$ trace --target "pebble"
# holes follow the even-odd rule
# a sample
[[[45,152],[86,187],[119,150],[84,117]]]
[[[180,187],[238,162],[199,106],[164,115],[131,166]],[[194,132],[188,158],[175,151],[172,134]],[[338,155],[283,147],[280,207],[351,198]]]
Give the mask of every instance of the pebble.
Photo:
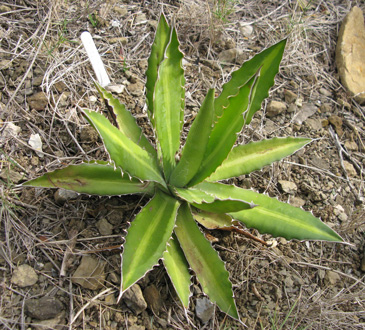
[[[333,125],[337,134],[340,136],[344,135],[343,134],[343,128],[342,130],[343,121],[341,117],[334,115],[333,115],[328,118],[329,123]]]
[[[11,280],[12,283],[20,287],[26,287],[34,285],[38,280],[38,276],[34,269],[31,266],[24,264],[16,268],[13,273]]]
[[[48,104],[48,100],[47,95],[43,92],[39,92],[35,94],[28,98],[28,103],[31,109],[37,110],[40,111],[45,110],[45,109]]]
[[[339,274],[333,271],[326,271],[325,280],[326,280],[332,285],[334,285],[341,280],[341,278]]]
[[[112,235],[113,231],[113,225],[108,222],[105,218],[103,218],[97,222],[96,225],[97,228],[100,234],[104,236]]]
[[[346,141],[344,145],[347,150],[352,151],[357,151],[358,149],[357,143],[353,141]]]
[[[147,308],[147,304],[143,296],[142,291],[139,285],[135,284],[132,286],[123,294],[122,299],[125,304],[137,315],[138,315],[143,312]]]
[[[117,94],[122,94],[125,88],[125,85],[121,84],[111,84],[106,87],[106,88],[108,91],[113,92]]]
[[[297,98],[297,94],[296,94],[293,92],[289,90],[285,90],[284,92],[284,96],[285,102],[287,102],[289,104],[295,102],[295,101]]]
[[[307,119],[317,112],[318,108],[313,104],[309,103],[305,103],[307,104],[303,104],[302,109],[294,116],[293,121],[296,124],[300,125]]]
[[[246,60],[246,56],[242,50],[237,48],[230,48],[232,49],[228,49],[221,52],[218,56],[219,61],[223,63],[233,63],[238,62],[236,63],[241,63]]]
[[[106,276],[105,271],[106,262],[96,258],[89,256],[83,256],[80,264],[71,278],[72,282],[80,285],[85,288],[92,290],[97,290],[103,287]]]
[[[25,301],[25,313],[29,316],[36,319],[41,320],[47,320],[55,317],[63,310],[64,306],[56,297],[45,296],[39,299],[30,299]]]
[[[144,13],[140,13],[139,15],[138,13],[135,19],[135,24],[142,24],[147,23],[147,18],[145,14]]]
[[[311,130],[318,131],[322,129],[322,125],[321,121],[314,119],[309,118],[309,119],[306,120],[306,123]]]
[[[270,118],[278,115],[285,111],[287,109],[287,105],[285,103],[273,100],[268,104],[266,111],[266,116]]]
[[[38,157],[43,158],[44,156],[43,152],[42,151],[42,142],[39,134],[38,133],[36,134],[31,134],[29,140],[28,139],[28,144],[34,149],[35,149],[38,156]]]
[[[162,306],[162,300],[160,294],[160,293],[154,284],[150,285],[144,289],[143,294],[148,307],[156,314],[159,314],[159,312]]]
[[[322,88],[319,89],[319,92],[323,95],[327,97],[331,97],[332,95],[331,91],[329,91],[326,89],[322,87]]]
[[[126,37],[114,37],[112,38],[108,38],[107,41],[111,44],[119,43],[123,45],[126,45],[128,40]]]
[[[60,313],[54,318],[47,320],[40,320],[31,324],[32,328],[32,329],[37,330],[58,329],[57,330],[65,329],[66,320],[65,313],[63,310],[61,313]]]
[[[138,83],[130,84],[128,87],[128,91],[134,96],[143,96],[144,86],[142,82],[136,82]]]
[[[239,29],[241,33],[244,37],[251,37],[253,33],[253,29],[254,30],[252,25],[241,25],[239,28]]]
[[[294,182],[283,180],[279,180],[278,182],[282,190],[283,191],[289,194],[294,194],[297,190],[297,186]]]
[[[301,207],[305,205],[306,201],[298,197],[291,197],[290,200],[290,204],[295,207]]]
[[[347,173],[350,177],[356,177],[357,173],[353,165],[347,161],[343,161],[343,164],[345,169]]]
[[[98,141],[99,135],[97,131],[91,126],[86,126],[84,127],[83,127],[80,133],[80,138],[81,142],[86,143],[94,143]]]
[[[66,201],[70,200],[75,199],[78,197],[78,193],[74,192],[75,191],[68,190],[61,188],[60,188],[55,192],[54,196],[55,202],[60,205],[63,205]]]
[[[204,324],[208,322],[213,316],[214,310],[214,306],[207,297],[203,297],[202,298],[198,298],[196,301],[196,315]]]
[[[25,175],[11,169],[5,169],[0,172],[0,178],[7,182],[9,181],[13,183],[20,183],[25,177]]]
[[[116,13],[122,17],[128,14],[128,12],[127,8],[123,6],[123,7],[116,6],[113,8]]]

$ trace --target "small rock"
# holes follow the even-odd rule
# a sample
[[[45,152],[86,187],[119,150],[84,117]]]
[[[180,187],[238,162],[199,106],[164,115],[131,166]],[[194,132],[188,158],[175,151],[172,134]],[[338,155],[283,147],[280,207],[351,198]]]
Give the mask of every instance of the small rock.
[[[353,165],[347,161],[343,161],[343,164],[345,169],[347,173],[350,177],[356,177],[357,173]]]
[[[78,193],[74,192],[75,191],[68,190],[61,188],[60,188],[55,192],[54,196],[55,202],[60,205],[63,205],[66,201],[70,200],[75,199],[78,197]]]
[[[37,93],[28,98],[28,103],[31,109],[37,110],[40,111],[45,110],[46,107],[48,103],[48,99],[46,94],[44,92],[40,92],[38,93]]]
[[[363,56],[365,52],[365,30],[364,17],[362,11],[359,7],[354,6],[344,20],[340,29],[336,49],[336,61],[339,74],[342,83],[361,105],[365,102],[365,62]]]
[[[130,330],[144,330],[146,329],[145,326],[139,325],[133,325],[128,328]]]
[[[295,101],[297,98],[297,94],[296,94],[293,92],[289,90],[285,90],[284,93],[285,102],[287,102],[289,104],[295,102]]]
[[[329,123],[333,125],[337,134],[340,136],[344,135],[343,134],[342,124],[343,124],[342,118],[338,117],[340,116],[333,115],[328,118]]]
[[[351,104],[346,101],[342,99],[338,99],[337,101],[339,104],[341,106],[348,110],[351,110]]]
[[[65,313],[63,310],[62,312],[58,314],[55,318],[47,320],[41,320],[31,324],[32,328],[32,329],[37,330],[50,330],[48,329],[57,330],[64,330],[66,322]]]
[[[253,33],[253,29],[254,30],[252,25],[241,25],[239,29],[241,33],[244,37],[251,37]]]
[[[110,44],[121,43],[119,44],[126,45],[127,43],[128,39],[125,37],[112,37],[114,38],[109,38],[107,39]]]
[[[18,126],[17,126],[11,122],[10,122],[6,124],[5,128],[4,128],[0,137],[0,141],[2,141],[6,139],[7,138],[15,137],[21,132],[21,128]]]
[[[7,182],[15,183],[19,183],[20,181],[24,180],[25,175],[11,169],[5,168],[3,168],[0,173],[0,178]]]
[[[346,141],[344,145],[347,150],[352,151],[357,151],[358,149],[357,143],[353,141]]]
[[[306,124],[308,125],[311,130],[318,131],[322,129],[322,125],[321,121],[314,119],[309,118],[309,119],[306,120]]]
[[[138,315],[143,312],[147,308],[147,304],[144,298],[140,287],[138,284],[135,284],[129,288],[123,295],[122,299],[128,307],[129,308],[137,315]]]
[[[29,139],[28,143],[32,148],[36,150],[37,155],[41,158],[45,157],[42,151],[42,142],[39,134],[38,133],[36,134],[31,134],[30,138]]]
[[[303,105],[303,99],[301,98],[297,98],[295,102],[295,105],[299,107],[302,107]]]
[[[204,297],[202,298],[198,298],[196,301],[196,314],[197,316],[204,324],[208,322],[213,316],[214,310],[214,306],[210,301],[208,298]]]
[[[67,90],[67,86],[63,81],[59,81],[54,84],[54,85],[56,89],[60,94],[64,92],[65,92],[66,88]]]
[[[362,272],[365,272],[365,250],[364,248],[363,255],[361,261],[361,263],[360,268]]]
[[[12,11],[11,10],[11,8],[5,5],[0,5],[0,13],[4,13]]]
[[[287,109],[288,114],[289,113],[293,113],[297,111],[297,107],[296,105],[292,103],[292,104],[289,105]]]
[[[319,92],[323,95],[327,97],[331,97],[332,95],[332,93],[324,88],[323,87],[319,89]]]
[[[301,207],[305,205],[306,201],[298,197],[291,197],[290,200],[290,204],[295,207]]]
[[[20,287],[26,287],[34,285],[38,280],[38,276],[37,274],[31,266],[24,264],[16,268],[13,273],[11,280],[12,283]]]
[[[221,52],[218,56],[219,61],[223,63],[233,63],[237,62],[240,63],[245,57],[242,50],[237,48],[230,48],[232,49],[228,49]]]
[[[301,110],[294,116],[293,121],[296,124],[301,125],[306,119],[310,117],[318,111],[316,110],[318,110],[316,106],[310,103],[307,103],[303,105]]]
[[[111,235],[113,231],[113,225],[108,222],[105,218],[103,218],[96,223],[96,227],[97,227],[100,234],[106,236]]]
[[[138,13],[135,19],[135,24],[142,24],[147,23],[147,18],[145,14],[144,13],[140,13],[139,15]]]
[[[36,319],[41,320],[47,320],[55,317],[64,309],[63,305],[56,297],[45,296],[39,299],[30,299],[25,301],[25,313],[29,316]]]
[[[108,91],[113,92],[118,94],[122,94],[125,88],[125,85],[120,84],[116,85],[118,84],[111,84],[106,87],[106,88]]]
[[[97,131],[91,126],[87,126],[83,127],[80,133],[80,139],[82,143],[94,143],[98,141],[99,135]]]
[[[290,194],[294,194],[297,190],[297,186],[294,182],[283,180],[279,180],[278,182],[280,186],[281,189],[286,193]]]
[[[117,304],[117,300],[114,294],[110,294],[106,296],[104,300],[104,303],[109,306],[115,305]]]
[[[130,84],[128,87],[128,91],[134,96],[141,96],[143,95],[144,87],[143,83],[139,82],[133,84]]]
[[[80,285],[85,288],[93,290],[97,290],[102,288],[104,284],[105,278],[106,277],[104,269],[105,269],[106,262],[103,261],[90,256],[85,256],[81,258],[81,262],[79,266],[76,270],[72,277],[72,282]]]
[[[273,117],[278,115],[287,109],[287,107],[285,103],[273,100],[268,104],[266,111],[266,116],[269,117]]]
[[[340,281],[341,278],[338,273],[337,273],[333,271],[326,271],[325,280],[327,280],[331,285],[335,285],[338,281]]]
[[[128,11],[126,7],[123,7],[115,6],[114,9],[115,12],[122,17],[128,14]]]
[[[158,290],[154,284],[150,285],[144,289],[143,294],[148,307],[156,314],[158,315],[160,310],[162,306],[162,300],[160,294]]]

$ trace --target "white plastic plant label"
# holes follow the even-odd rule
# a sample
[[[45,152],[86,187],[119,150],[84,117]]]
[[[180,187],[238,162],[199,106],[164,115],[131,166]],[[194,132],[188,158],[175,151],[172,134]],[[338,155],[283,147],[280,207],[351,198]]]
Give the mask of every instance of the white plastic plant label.
[[[103,63],[99,53],[97,49],[90,33],[86,31],[81,34],[81,39],[83,44],[91,63],[95,73],[98,83],[103,87],[105,87],[110,84],[110,80],[106,71]]]

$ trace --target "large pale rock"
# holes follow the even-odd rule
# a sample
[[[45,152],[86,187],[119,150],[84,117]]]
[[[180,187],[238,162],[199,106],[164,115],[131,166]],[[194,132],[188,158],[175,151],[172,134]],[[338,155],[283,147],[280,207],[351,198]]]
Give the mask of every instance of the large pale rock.
[[[81,262],[79,266],[72,277],[72,282],[80,285],[85,288],[93,290],[97,290],[102,288],[106,277],[105,270],[106,262],[103,261],[90,256],[85,256],[81,258]]]
[[[336,50],[336,61],[338,70],[342,84],[347,88],[350,93],[355,96],[355,100],[362,104],[365,104],[365,60],[364,56],[365,52],[365,29],[364,18],[361,8],[354,6],[342,23],[339,33]]]

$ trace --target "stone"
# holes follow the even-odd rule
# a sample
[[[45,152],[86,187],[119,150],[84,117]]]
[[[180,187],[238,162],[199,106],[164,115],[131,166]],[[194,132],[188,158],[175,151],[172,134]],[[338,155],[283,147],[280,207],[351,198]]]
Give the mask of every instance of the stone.
[[[11,8],[5,5],[0,5],[0,13],[6,13],[11,11]]]
[[[97,131],[91,126],[87,126],[83,127],[80,133],[80,139],[82,143],[94,143],[98,141],[99,135]]]
[[[332,95],[332,93],[328,90],[322,87],[319,89],[319,92],[323,95],[327,97],[331,97]]]
[[[145,326],[139,325],[133,325],[127,328],[130,330],[144,330],[146,329]]]
[[[66,201],[70,200],[75,199],[78,197],[78,193],[74,192],[75,191],[68,190],[61,188],[60,188],[55,192],[54,196],[55,202],[60,205],[63,205]]]
[[[106,88],[108,91],[113,92],[117,94],[122,94],[125,88],[125,85],[121,84],[111,84],[106,87]]]
[[[37,283],[38,279],[38,276],[34,269],[31,266],[24,264],[16,268],[13,273],[11,280],[12,283],[20,287],[26,287],[31,286]]]
[[[338,273],[337,273],[333,271],[326,271],[325,280],[327,280],[331,285],[335,285],[336,283],[340,281],[341,278]]]
[[[196,301],[196,316],[201,320],[203,324],[207,323],[213,316],[214,312],[214,306],[207,297],[201,297],[203,298],[198,298]]]
[[[295,207],[301,207],[305,205],[306,201],[298,197],[291,197],[289,202],[290,202],[291,205]]]
[[[60,313],[54,318],[47,320],[42,320],[32,323],[31,325],[33,330],[50,330],[48,329],[57,330],[64,330],[65,328],[66,321],[65,312],[63,311]]]
[[[160,294],[160,293],[154,284],[150,285],[144,289],[143,294],[148,307],[149,308],[156,314],[159,314],[159,312],[162,306],[162,300]]]
[[[284,92],[284,96],[285,102],[287,102],[289,104],[295,102],[295,101],[297,98],[297,94],[296,94],[293,92],[289,90],[285,90]]]
[[[135,24],[142,24],[147,23],[147,18],[145,14],[143,13],[139,13],[141,14],[137,14],[135,18]]]
[[[107,39],[110,44],[121,43],[119,44],[126,45],[127,43],[128,39],[125,37],[112,37],[114,38],[109,38]]]
[[[309,118],[309,119],[306,120],[306,123],[310,129],[314,131],[318,131],[322,129],[322,125],[321,121],[314,119]]]
[[[113,8],[116,13],[122,17],[128,14],[128,12],[127,8],[123,6],[123,7],[116,6]]]
[[[139,82],[133,84],[130,84],[128,87],[128,91],[134,96],[141,96],[143,95],[144,87],[143,83]]]
[[[232,49],[228,49],[221,52],[218,56],[219,61],[223,63],[236,63],[234,62],[240,63],[244,61],[245,60],[245,56],[244,52],[240,49],[236,48],[230,48]]]
[[[285,103],[273,100],[268,104],[266,111],[266,116],[270,118],[278,115],[285,111],[287,108],[286,104]]]
[[[106,296],[104,300],[104,303],[109,306],[112,306],[117,304],[117,300],[114,294],[110,294]]]
[[[13,170],[5,167],[0,172],[0,178],[4,180],[5,182],[18,183],[23,180],[25,179],[25,175],[16,171]]]
[[[47,320],[56,317],[64,308],[63,304],[56,298],[48,296],[43,297],[38,299],[30,299],[25,301],[25,313],[32,318],[40,320]]]
[[[293,121],[294,124],[302,125],[302,124],[306,119],[310,117],[318,111],[318,109],[315,105],[310,103],[305,103],[307,104],[303,104],[302,109],[298,111],[298,113],[294,116]]]
[[[38,156],[38,157],[43,158],[44,156],[43,152],[42,151],[42,142],[39,134],[38,133],[36,134],[31,134],[30,139],[29,137],[28,144],[34,149],[35,149]]]
[[[135,284],[132,286],[123,294],[122,299],[125,304],[137,315],[138,315],[143,312],[147,308],[147,304],[143,296],[142,291],[139,285]]]
[[[358,151],[358,147],[356,142],[352,141],[346,141],[344,145],[347,150],[352,151]]]
[[[45,109],[48,104],[48,100],[47,96],[44,92],[40,92],[38,93],[37,93],[28,98],[28,103],[31,109],[32,109],[40,111],[45,110]]]
[[[239,29],[241,33],[244,37],[248,37],[247,38],[252,36],[253,32],[253,30],[254,30],[252,25],[242,25],[245,23],[241,23]]]
[[[357,173],[354,167],[351,163],[347,161],[343,161],[343,164],[346,171],[348,175],[348,176],[352,177],[356,177]]]
[[[283,192],[290,194],[294,194],[297,190],[297,186],[294,182],[283,180],[279,180],[278,182]]]
[[[365,63],[364,59],[365,49],[365,28],[363,12],[359,7],[354,6],[345,18],[341,25],[336,48],[336,61],[337,67],[341,81],[344,86],[355,98],[355,100],[361,104],[365,104]]]
[[[333,125],[337,134],[340,136],[344,135],[343,134],[343,128],[342,130],[343,121],[341,117],[334,115],[328,118],[329,123]]]
[[[112,235],[113,229],[113,225],[108,222],[105,218],[103,218],[97,222],[96,225],[97,228],[100,234],[104,236]]]
[[[102,288],[104,284],[105,278],[106,277],[105,270],[106,262],[103,261],[90,256],[85,256],[81,258],[81,262],[79,266],[76,270],[71,279],[73,283],[78,284],[85,288],[92,290],[97,290]]]

